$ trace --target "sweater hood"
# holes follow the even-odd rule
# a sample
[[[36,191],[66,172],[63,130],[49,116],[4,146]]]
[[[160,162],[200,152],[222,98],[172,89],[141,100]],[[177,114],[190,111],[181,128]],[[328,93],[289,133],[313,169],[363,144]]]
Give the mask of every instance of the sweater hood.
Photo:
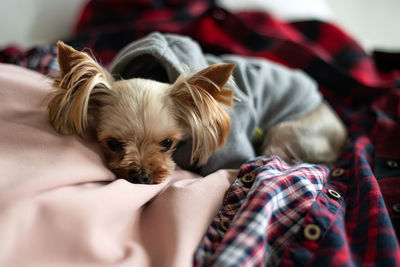
[[[208,64],[199,45],[189,37],[170,34],[162,34],[158,32],[154,32],[143,38],[131,43],[119,52],[111,64],[110,70],[112,74],[116,74],[123,79],[138,78],[145,78],[157,80],[163,82],[173,83],[182,72],[189,70],[199,70],[208,66]]]

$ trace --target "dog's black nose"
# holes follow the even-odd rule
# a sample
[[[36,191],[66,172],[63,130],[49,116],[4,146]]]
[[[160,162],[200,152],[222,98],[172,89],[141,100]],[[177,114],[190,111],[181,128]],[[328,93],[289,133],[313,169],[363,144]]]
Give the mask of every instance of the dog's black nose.
[[[130,171],[128,174],[129,179],[127,180],[133,183],[135,183],[148,184],[150,180],[151,175],[147,173],[145,173],[134,171]]]

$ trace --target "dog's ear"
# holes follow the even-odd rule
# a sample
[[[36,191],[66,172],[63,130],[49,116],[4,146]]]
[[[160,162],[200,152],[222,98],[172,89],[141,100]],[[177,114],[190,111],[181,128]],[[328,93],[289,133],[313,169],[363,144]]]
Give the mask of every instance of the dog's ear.
[[[191,165],[197,160],[198,165],[202,165],[206,163],[211,154],[220,146],[224,146],[228,134],[230,129],[230,118],[228,112],[233,103],[233,90],[226,85],[230,78],[233,70],[236,64],[215,64],[190,76],[181,75],[171,87],[170,95],[174,102],[176,113],[185,128],[191,132],[192,140],[192,146]]]
[[[67,135],[72,134],[77,134],[84,137],[87,133],[88,123],[88,112],[92,105],[99,103],[98,99],[101,99],[110,92],[110,83],[113,81],[111,75],[86,53],[80,52],[65,44],[59,41],[57,44],[58,50],[58,61],[60,68],[60,78],[55,80],[54,85],[54,89],[48,96],[48,118],[51,123],[59,133]]]

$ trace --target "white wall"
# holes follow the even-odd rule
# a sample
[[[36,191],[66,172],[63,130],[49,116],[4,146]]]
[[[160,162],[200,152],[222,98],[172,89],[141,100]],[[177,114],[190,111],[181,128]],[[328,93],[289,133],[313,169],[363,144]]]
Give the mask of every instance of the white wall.
[[[67,37],[71,32],[80,10],[88,0],[1,0],[0,9],[0,46],[6,45],[12,43],[18,44],[24,46],[28,46],[47,43]]]
[[[363,43],[367,48],[372,47],[382,48],[391,50],[393,49],[400,50],[400,0],[327,0],[334,16],[334,20],[351,34]]]
[[[284,20],[300,20],[309,18],[322,19],[330,18],[332,14],[330,9],[327,4],[326,0],[217,0],[216,3],[221,6],[233,12],[244,10],[257,11],[264,12],[268,12]]]

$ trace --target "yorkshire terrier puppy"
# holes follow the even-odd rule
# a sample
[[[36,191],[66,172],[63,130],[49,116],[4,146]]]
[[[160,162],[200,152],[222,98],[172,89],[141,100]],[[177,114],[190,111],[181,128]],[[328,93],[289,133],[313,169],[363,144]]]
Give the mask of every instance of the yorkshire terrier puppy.
[[[224,146],[230,127],[229,109],[233,103],[233,91],[227,85],[235,65],[231,64],[214,64],[194,74],[183,74],[172,84],[158,82],[153,80],[136,78],[116,81],[111,75],[86,53],[78,51],[58,41],[58,60],[60,68],[60,78],[54,81],[54,90],[49,95],[48,114],[50,122],[59,133],[66,135],[76,134],[87,139],[93,133],[102,147],[109,167],[118,177],[137,183],[161,183],[174,170],[175,166],[172,155],[178,142],[191,137],[193,142],[190,161],[200,165],[206,163],[212,153],[219,147]],[[269,130],[265,137],[264,155],[277,155],[289,162],[298,161],[332,163],[337,157],[346,137],[346,130],[336,115],[324,102],[314,111],[302,118],[281,123]]]

